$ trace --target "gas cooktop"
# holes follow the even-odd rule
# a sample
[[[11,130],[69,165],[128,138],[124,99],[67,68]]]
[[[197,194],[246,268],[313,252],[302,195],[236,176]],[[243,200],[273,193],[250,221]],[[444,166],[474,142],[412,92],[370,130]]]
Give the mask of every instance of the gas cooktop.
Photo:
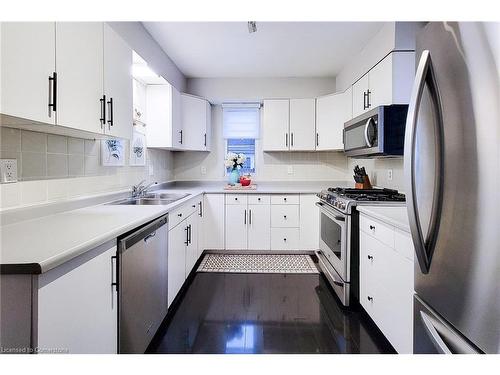
[[[364,204],[377,204],[400,205],[405,202],[405,195],[393,189],[380,189],[376,188],[370,189],[343,188],[337,187],[335,188],[328,188],[317,195],[323,203],[325,203],[345,213],[350,213],[353,206]]]

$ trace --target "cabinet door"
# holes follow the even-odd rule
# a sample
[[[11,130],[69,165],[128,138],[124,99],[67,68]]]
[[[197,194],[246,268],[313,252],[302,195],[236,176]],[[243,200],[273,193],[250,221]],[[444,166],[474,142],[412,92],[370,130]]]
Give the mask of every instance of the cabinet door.
[[[56,54],[58,81],[58,102],[57,121],[58,125],[94,132],[102,132],[104,124],[100,122],[101,114],[101,100],[103,93],[103,23],[95,22],[57,22],[56,27]]]
[[[224,194],[205,194],[203,198],[203,210],[202,214],[204,239],[202,246],[202,250],[209,249],[219,250],[224,249],[225,229],[225,215]]]
[[[255,250],[270,250],[270,210],[271,206],[268,204],[260,204],[256,205],[248,205],[248,249]]]
[[[55,124],[56,116],[54,112],[49,113],[49,78],[55,71],[55,23],[45,22],[1,22],[1,29],[1,113],[44,123]]]
[[[186,256],[185,277],[187,278],[189,275],[199,257],[198,246],[198,214],[194,213],[186,220],[186,224],[188,229],[188,243],[186,249]]]
[[[168,246],[168,305],[169,307],[184,283],[185,279],[186,256],[187,228],[186,222],[184,221],[169,231]]]
[[[71,353],[117,353],[117,300],[115,287],[111,283],[116,280],[116,264],[112,258],[116,253],[116,247],[114,246],[100,253],[91,259],[79,264],[77,259],[39,276],[38,303],[38,348],[65,348]],[[65,267],[75,267],[66,272]]]
[[[289,99],[277,99],[275,100],[264,100],[263,115],[263,151],[284,151],[289,150],[289,146],[290,142],[289,137]]]
[[[133,118],[133,95],[131,69],[132,65],[132,50],[126,43],[110,26],[105,23],[104,26],[104,92],[106,96],[106,120],[105,129],[106,133],[120,138],[131,139]]]
[[[189,150],[202,151],[206,149],[205,142],[207,114],[206,100],[193,96],[185,94],[181,94],[181,109],[183,138],[183,145],[185,149]]]
[[[315,99],[290,99],[290,150],[299,151],[311,151],[315,150],[315,128],[316,124],[315,103]]]
[[[179,91],[172,86],[171,89],[171,119],[172,143],[172,147],[178,149],[185,149],[186,138],[184,135],[184,130],[182,126],[182,108],[181,95]]]
[[[352,100],[351,87],[344,92],[321,97],[317,99],[317,137],[316,150],[343,150],[343,135],[344,123],[348,121],[352,118]]]
[[[381,105],[388,105],[393,103],[392,96],[392,68],[393,70],[392,58],[393,54],[390,54],[375,66],[369,73],[369,88],[370,92],[369,99],[369,105],[371,109]]]
[[[319,250],[319,209],[315,204],[319,199],[313,194],[300,194],[300,250]]]
[[[355,117],[365,112],[370,109],[367,107],[367,101],[365,97],[366,93],[369,89],[369,81],[368,74],[365,74],[362,78],[352,85],[352,116]]]
[[[226,205],[226,210],[225,245],[227,250],[242,250],[247,249],[247,234],[248,212],[247,205]]]

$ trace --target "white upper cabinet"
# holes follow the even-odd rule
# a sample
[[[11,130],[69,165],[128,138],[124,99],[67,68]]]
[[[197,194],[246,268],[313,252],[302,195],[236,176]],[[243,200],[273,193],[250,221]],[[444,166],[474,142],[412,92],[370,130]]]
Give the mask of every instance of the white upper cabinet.
[[[290,130],[289,149],[293,151],[311,151],[315,150],[315,132],[316,120],[315,99],[290,99],[289,116],[290,116],[289,123]]]
[[[285,151],[289,150],[289,135],[290,101],[287,99],[271,99],[263,101],[263,151]]]
[[[127,44],[110,26],[105,23],[104,26],[104,90],[106,109],[106,117],[105,132],[110,135],[123,138],[130,139],[132,134],[133,112],[133,97],[131,67],[132,67],[132,50]]]
[[[316,98],[316,150],[343,150],[343,133],[344,123],[348,121],[352,118],[352,100],[351,87],[344,92]]]
[[[410,98],[414,75],[415,53],[410,51],[408,52],[392,52],[376,65],[358,81],[353,84],[352,89],[352,98],[353,118],[380,105],[401,104],[408,104]]]
[[[103,23],[91,22],[57,22],[56,27],[56,54],[58,82],[57,88],[58,100],[57,123],[64,126],[94,132],[102,132],[104,124],[101,120],[101,100],[103,93]]]
[[[146,142],[148,147],[174,149],[182,149],[184,140],[181,121],[181,98],[180,94],[174,87],[169,84],[163,84],[159,85],[148,85],[146,89],[146,110],[148,122],[146,128]]]
[[[186,94],[181,94],[182,129],[183,133],[183,145],[186,150],[202,151],[206,151],[210,150],[208,142],[210,137],[211,117],[211,110],[210,103],[203,98],[198,97]]]
[[[54,111],[49,111],[49,104],[53,103],[54,98],[50,97],[53,90],[53,81],[49,81],[49,77],[53,77],[56,65],[55,60],[56,56],[55,41],[55,23],[45,22],[1,22],[1,104],[0,113],[50,124],[55,124],[56,117]]]
[[[367,96],[369,92],[369,79],[368,74],[366,74],[352,85],[352,114],[353,118],[356,117],[369,110],[369,106],[367,102]]]

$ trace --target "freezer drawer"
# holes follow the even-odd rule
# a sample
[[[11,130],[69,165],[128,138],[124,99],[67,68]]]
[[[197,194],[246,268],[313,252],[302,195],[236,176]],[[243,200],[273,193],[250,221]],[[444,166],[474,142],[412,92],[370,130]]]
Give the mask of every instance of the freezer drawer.
[[[471,344],[467,339],[427,305],[415,294],[414,299],[414,354],[478,354],[482,352]]]

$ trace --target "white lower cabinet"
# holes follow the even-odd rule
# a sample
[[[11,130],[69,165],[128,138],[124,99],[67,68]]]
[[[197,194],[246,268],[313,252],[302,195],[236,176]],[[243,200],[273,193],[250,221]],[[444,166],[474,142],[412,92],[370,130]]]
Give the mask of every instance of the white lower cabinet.
[[[248,249],[253,250],[270,250],[271,246],[270,239],[270,204],[249,204],[248,207],[249,212],[248,225]]]
[[[372,227],[383,228],[379,233],[384,233],[383,239],[387,239],[388,233],[392,233],[392,239],[397,230],[397,236],[404,238],[395,245],[390,246],[380,241],[369,228],[367,232],[360,224],[360,303],[370,316],[398,353],[413,353],[413,296],[414,292],[413,269],[413,248],[410,241],[403,240],[411,238],[409,234],[365,215],[361,214],[360,222],[370,222]],[[411,253],[411,258],[407,257]]]
[[[170,306],[196,263],[200,255],[199,242],[200,223],[199,206],[200,199],[191,200],[172,211],[169,215],[168,255],[168,306]]]
[[[250,194],[234,193],[225,195],[225,249],[230,250],[314,250],[318,249],[319,239],[319,212],[315,205],[316,197],[312,194]],[[213,218],[220,221],[220,218]]]
[[[71,353],[117,353],[117,297],[116,290],[112,283],[116,280],[114,256],[116,256],[116,244],[110,248],[97,248],[65,264],[39,276],[38,287],[38,325],[37,346],[42,350],[58,350]]]
[[[271,228],[271,250],[299,250],[299,228]]]
[[[202,249],[209,249],[220,250],[224,249],[225,218],[224,217],[225,213],[224,194],[205,194],[203,198],[202,217],[202,223],[203,239],[201,245],[200,243]]]
[[[247,205],[231,204],[226,203],[225,214],[226,221],[225,232],[225,247],[229,250],[242,250],[247,249],[247,240],[248,236],[247,225],[247,216],[248,212]]]

